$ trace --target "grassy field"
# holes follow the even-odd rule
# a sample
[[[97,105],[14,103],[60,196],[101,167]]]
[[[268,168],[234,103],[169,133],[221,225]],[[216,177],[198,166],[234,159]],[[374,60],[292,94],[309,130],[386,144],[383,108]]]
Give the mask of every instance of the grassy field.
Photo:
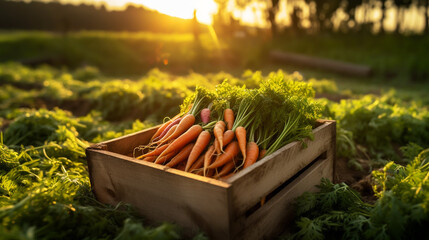
[[[429,61],[427,57],[429,54],[429,49],[425,47],[429,42],[428,35],[416,36],[380,35],[352,34],[342,35],[328,34],[326,35],[290,37],[284,36],[285,40],[280,38],[275,40],[273,46],[278,49],[315,56],[345,61],[348,62],[367,65],[373,68],[375,72],[375,77],[391,81],[393,80],[402,81],[405,79],[411,81],[427,81],[429,78],[429,70],[428,72]]]
[[[297,71],[306,78],[326,79],[335,81],[340,90],[362,93],[377,93],[386,92],[393,88],[405,99],[410,98],[427,104],[428,100],[425,90],[429,76],[429,51],[426,47],[429,40],[426,36],[415,36],[409,37],[389,35],[381,36],[361,35],[281,36],[272,42],[254,37],[243,39],[221,38],[218,45],[210,35],[202,35],[200,43],[196,43],[191,34],[173,34],[96,32],[92,31],[71,33],[66,36],[54,33],[21,31],[0,32],[0,62],[19,61],[34,66],[45,63],[58,67],[71,70],[85,66],[93,66],[107,76],[115,76],[125,78],[137,78],[154,68],[181,76],[194,72],[203,74],[225,71],[238,78],[245,70],[260,71],[264,74],[281,69],[291,73]],[[273,63],[267,57],[267,52],[276,49],[368,65],[374,69],[373,76],[364,78],[339,75],[320,70]]]
[[[198,72],[217,72],[222,70],[239,74],[248,68],[254,70],[272,68],[272,64],[266,56],[270,50],[276,49],[345,61],[360,64],[369,65],[374,69],[375,75],[370,79],[374,81],[391,82],[426,82],[429,78],[429,61],[427,57],[429,53],[427,46],[429,40],[428,36],[409,36],[383,35],[379,36],[369,35],[337,35],[333,34],[312,36],[279,36],[271,42],[265,39],[250,37],[242,39],[219,37],[219,42],[215,41],[213,37],[207,34],[202,35],[199,42],[195,42],[191,34],[173,34],[94,32],[77,32],[64,35],[42,32],[18,32],[0,32],[0,62],[9,61],[24,61],[50,58],[55,65],[74,68],[84,65],[96,66],[103,72],[108,74],[123,75],[142,74],[155,67],[174,73],[186,74],[190,70]]]
[[[85,65],[90,65],[98,67],[108,74],[117,75],[124,75],[141,74],[154,67],[165,68],[180,71],[183,66],[188,66],[197,61],[200,56],[197,54],[210,54],[213,45],[206,35],[202,39],[202,46],[196,46],[193,41],[192,35],[188,34],[168,35],[145,33],[117,33],[95,32],[86,32],[72,33],[66,36],[53,33],[39,32],[14,32],[0,34],[0,61],[26,61],[31,60],[46,59],[57,66],[65,66],[74,68]],[[203,55],[206,60],[210,59],[210,55]],[[199,51],[202,47],[205,51]],[[199,66],[204,68],[204,65]]]

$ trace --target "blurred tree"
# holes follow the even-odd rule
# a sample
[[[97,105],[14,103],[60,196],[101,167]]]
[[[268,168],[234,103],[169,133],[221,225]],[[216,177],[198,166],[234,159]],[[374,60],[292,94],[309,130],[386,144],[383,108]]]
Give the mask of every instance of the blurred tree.
[[[268,6],[268,19],[271,25],[271,31],[273,36],[277,35],[278,29],[277,30],[276,17],[277,13],[279,9],[279,0],[271,0],[271,6]]]
[[[310,11],[314,16],[310,18],[313,19],[318,22],[311,24],[315,24],[319,27],[319,31],[322,31],[331,30],[333,25],[332,22],[332,18],[334,14],[341,6],[342,0],[332,0],[328,1],[322,0],[306,0],[304,1],[308,4],[312,3],[315,7],[314,11]]]
[[[349,18],[349,22],[354,23],[349,25],[353,26],[355,28],[357,27],[357,23],[355,17],[356,8],[361,5],[362,5],[363,1],[364,0],[344,0],[344,4],[345,6],[344,11],[348,14]]]
[[[215,2],[218,6],[218,12],[214,15],[213,16],[213,24],[215,29],[218,34],[223,35],[226,33],[226,29],[228,24],[228,19],[230,19],[229,13],[227,12],[227,8],[229,0],[214,0]]]
[[[278,31],[278,27],[276,21],[276,16],[279,10],[279,6],[280,0],[271,0],[267,1],[261,0],[235,0],[235,2],[236,6],[240,8],[244,8],[249,4],[253,2],[258,1],[267,2],[267,10],[266,8],[267,14],[267,19],[270,23],[271,28],[271,32],[273,36],[277,35]]]
[[[405,14],[405,9],[410,7],[411,3],[412,5],[412,0],[394,0],[394,4],[395,4],[397,8],[396,21],[395,33],[399,34],[401,23],[403,23],[404,18]]]
[[[425,30],[426,34],[429,34],[429,9],[428,11],[429,7],[429,0],[426,0],[425,3],[424,7],[425,17]]]
[[[428,9],[429,7],[429,0],[418,0],[418,5],[419,7],[423,7],[425,22],[425,28],[424,32],[427,34],[429,34],[429,13]]]
[[[37,1],[26,2],[20,1],[10,1],[0,0],[0,29],[16,29],[57,31],[65,34],[69,31],[84,30],[130,31],[175,32],[192,32],[192,20],[186,20],[169,16],[145,8],[129,5],[124,11],[107,11],[104,7],[98,8],[93,5],[80,4],[82,5],[61,4],[58,2],[52,2],[48,3]]]
[[[197,15],[197,9],[194,9],[193,14],[193,29],[194,39],[196,43],[199,43],[199,39],[200,31],[199,27],[200,27],[198,22]]]
[[[291,26],[294,32],[300,32],[301,28],[302,29],[301,25],[302,17],[302,10],[300,6],[294,6],[291,15]]]
[[[359,29],[364,32],[371,32],[371,31],[373,28],[374,22],[372,18],[371,10],[373,9],[375,5],[375,1],[373,0],[363,0],[361,5],[363,9],[363,22],[360,24]]]
[[[346,4],[345,5],[345,11],[349,16],[349,21],[352,21],[357,26],[355,16],[356,8],[362,4],[363,2],[363,0],[345,0]]]
[[[380,0],[381,4],[381,14],[380,21],[379,25],[380,23],[380,28],[379,33],[383,34],[385,32],[384,27],[384,22],[386,14],[386,1],[388,0]]]

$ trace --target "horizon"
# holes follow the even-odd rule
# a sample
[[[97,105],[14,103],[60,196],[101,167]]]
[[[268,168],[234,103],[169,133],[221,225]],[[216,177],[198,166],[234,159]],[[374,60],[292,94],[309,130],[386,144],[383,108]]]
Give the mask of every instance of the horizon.
[[[147,9],[156,11],[163,14],[184,19],[192,19],[194,9],[197,9],[197,17],[198,21],[204,24],[212,24],[212,15],[217,12],[217,4],[212,0],[187,0],[183,1],[167,0],[159,0],[155,1],[151,0],[56,0],[62,4],[73,4],[71,5],[89,4],[98,7],[104,6],[109,11],[121,11],[126,9],[130,5],[147,8]],[[55,0],[14,0],[16,1],[33,2],[31,1],[48,2],[55,2]]]
[[[98,7],[104,6],[108,11],[117,11],[124,10],[130,5],[138,6],[161,13],[166,15],[183,19],[192,19],[194,9],[197,9],[197,18],[200,23],[209,25],[213,24],[213,16],[218,10],[218,5],[212,0],[185,0],[181,1],[169,0],[75,0],[13,0],[11,1],[32,2],[59,2],[63,4],[70,4],[74,5],[85,4],[89,4]],[[265,16],[265,3],[257,1],[251,2],[244,8],[240,8],[235,5],[234,1],[230,1],[226,8],[236,20],[239,20],[240,24],[247,26],[262,28],[269,28],[269,23]],[[278,25],[284,27],[290,25],[291,21],[289,14],[295,5],[301,7],[303,14],[301,22],[304,28],[308,28],[311,24],[308,18],[310,13],[309,7],[305,5],[303,0],[288,3],[283,0],[280,4],[276,19]],[[405,21],[402,31],[406,33],[416,32],[417,33],[422,32],[424,28],[424,16],[420,8],[413,3],[410,7],[403,12]],[[356,22],[363,23],[378,19],[381,15],[380,5],[368,10],[360,5],[356,10]],[[399,10],[390,2],[389,6],[387,7],[386,18],[383,24],[386,31],[394,31],[397,19],[395,13]],[[340,10],[333,19],[334,29],[338,29],[344,19],[347,19],[347,14]],[[380,28],[379,23],[375,21],[372,31],[377,33]]]

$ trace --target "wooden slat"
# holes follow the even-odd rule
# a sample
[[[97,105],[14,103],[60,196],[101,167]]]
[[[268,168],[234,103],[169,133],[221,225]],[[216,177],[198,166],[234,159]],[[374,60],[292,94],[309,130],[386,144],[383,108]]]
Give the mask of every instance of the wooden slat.
[[[148,143],[150,139],[159,127],[157,126],[147,129],[131,134],[114,139],[99,143],[91,146],[90,148],[97,149],[101,149],[125,155],[129,155],[133,153],[134,148],[140,145],[144,145]]]
[[[87,155],[91,184],[97,199],[104,203],[115,204],[121,201],[132,204],[141,214],[155,223],[166,221],[174,222],[183,227],[186,233],[192,235],[200,229],[206,232],[211,239],[258,239],[273,235],[280,229],[279,224],[291,214],[291,208],[282,207],[305,189],[315,190],[311,186],[318,184],[321,176],[332,178],[335,155],[335,121],[322,121],[314,131],[315,141],[306,141],[309,147],[303,150],[300,143],[292,143],[235,175],[225,182],[192,174],[160,165],[139,160],[127,156],[136,146],[147,143],[156,130],[157,127],[98,144],[87,149]],[[263,206],[248,217],[244,217],[246,210],[283,183],[314,160],[321,154],[327,152],[323,155],[328,159],[313,165],[301,176],[296,179],[273,197]]]
[[[350,75],[363,77],[370,76],[372,72],[371,67],[365,65],[361,65],[355,64],[323,58],[316,57],[293,53],[276,51],[271,51],[270,56],[273,60],[280,61],[285,63],[307,67],[317,68],[320,69],[338,73]]]
[[[290,143],[269,156],[256,163],[250,167],[239,172],[228,181],[231,185],[232,202],[234,211],[234,216],[238,216],[242,214],[258,202],[265,196],[302,169],[330,147],[335,138],[332,134],[335,124],[331,122],[327,122],[313,130],[315,141],[305,140],[309,147],[302,149],[301,143],[297,142]]]
[[[157,223],[165,221],[175,222],[184,227],[187,234],[194,234],[200,229],[204,230],[211,237],[215,239],[230,239],[229,229],[230,213],[227,190],[230,185],[224,182],[210,179],[181,171],[150,163],[140,162],[132,158],[101,150],[89,149],[88,153],[89,169],[93,190],[97,199],[103,203],[114,204],[124,202],[132,204],[140,214]]]
[[[333,172],[333,158],[329,158],[322,160],[320,160],[313,165],[287,186],[268,202],[245,220],[241,231],[235,234],[235,239],[274,239],[278,234],[282,233],[294,218],[293,203],[295,199],[305,192],[312,192],[317,191],[316,185],[320,184],[321,177],[324,177],[332,180]]]

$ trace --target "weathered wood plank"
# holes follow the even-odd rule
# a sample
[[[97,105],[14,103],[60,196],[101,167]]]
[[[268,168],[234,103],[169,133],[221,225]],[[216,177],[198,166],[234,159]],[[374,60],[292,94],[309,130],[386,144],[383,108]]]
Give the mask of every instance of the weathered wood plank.
[[[131,134],[117,138],[92,145],[90,148],[107,150],[108,151],[117,153],[125,155],[129,155],[133,153],[134,148],[140,145],[144,145],[148,143],[150,139],[159,127],[157,126],[147,129]]]
[[[230,212],[227,191],[229,184],[219,181],[202,177],[197,175],[169,168],[163,166],[159,167],[148,166],[153,163],[137,162],[132,158],[100,150],[88,150],[89,157],[91,181],[96,198],[102,202],[112,204],[123,202],[132,204],[140,214],[155,222],[171,221],[177,223],[185,228],[188,234],[196,234],[198,229],[202,229],[215,239],[229,239]]]
[[[284,52],[278,51],[271,51],[269,55],[271,59],[285,63],[307,67],[317,68],[320,69],[338,73],[350,75],[363,77],[370,76],[373,70],[368,66],[355,64],[333,60],[324,58],[320,58],[316,57],[293,53]]]
[[[158,127],[97,144],[87,149],[87,155],[91,184],[97,199],[104,203],[115,204],[119,202],[126,202],[135,206],[139,213],[156,223],[164,221],[174,222],[183,227],[186,233],[192,235],[200,229],[206,232],[211,239],[258,239],[273,236],[278,232],[282,223],[289,219],[292,209],[285,206],[305,190],[314,190],[313,186],[319,183],[321,176],[332,178],[335,158],[335,121],[321,121],[313,131],[315,138],[314,142],[306,140],[308,148],[302,149],[300,143],[292,143],[233,176],[226,182],[200,176],[175,169],[125,156],[130,154],[136,146],[147,143]],[[328,159],[314,164],[273,197],[262,207],[246,217],[246,210],[283,183],[321,155]]]
[[[301,143],[297,142],[290,143],[269,156],[257,162],[250,167],[239,172],[228,181],[232,185],[231,188],[234,213],[234,217],[242,214],[259,201],[265,196],[302,169],[320,155],[328,150],[335,138],[332,134],[332,128],[335,128],[335,123],[327,122],[313,130],[315,141],[305,140],[309,147],[302,149]]]
[[[313,165],[292,182],[249,217],[242,220],[244,223],[242,228],[237,228],[242,230],[235,234],[235,239],[272,239],[274,238],[284,231],[284,230],[294,218],[293,203],[296,198],[305,192],[313,192],[317,190],[315,186],[319,184],[322,177],[326,177],[332,180],[333,172],[333,158],[329,158],[320,160]]]

